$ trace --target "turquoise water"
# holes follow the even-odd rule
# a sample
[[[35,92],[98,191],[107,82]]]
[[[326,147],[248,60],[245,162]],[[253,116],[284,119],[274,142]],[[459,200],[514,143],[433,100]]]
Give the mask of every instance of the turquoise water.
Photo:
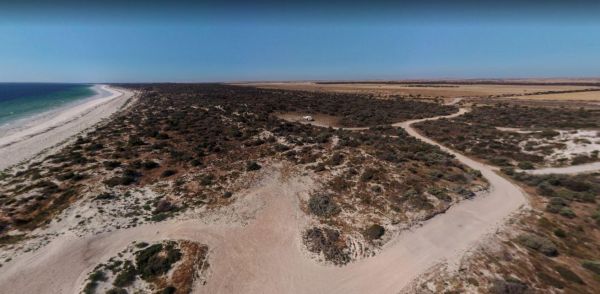
[[[95,95],[95,91],[92,89],[93,85],[85,84],[56,84],[34,83],[0,83],[0,126],[4,125],[13,121],[45,112],[88,97]]]

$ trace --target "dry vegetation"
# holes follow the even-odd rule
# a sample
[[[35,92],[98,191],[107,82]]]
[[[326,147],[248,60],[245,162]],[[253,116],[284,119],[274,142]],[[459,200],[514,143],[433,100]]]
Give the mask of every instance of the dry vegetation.
[[[561,100],[570,98],[584,100],[600,100],[599,85],[598,81],[583,82],[579,81],[554,82],[550,81],[472,81],[467,80],[463,81],[413,81],[391,82],[380,81],[366,82],[316,82],[262,83],[250,84],[258,87],[276,89],[300,90],[326,92],[351,93],[369,94],[384,97],[405,96],[419,98],[437,98],[472,97],[524,99],[542,99]]]
[[[510,229],[500,234],[497,240],[493,240],[480,248],[464,261],[458,272],[450,272],[440,269],[422,278],[413,290],[423,293],[456,292],[517,293],[596,293],[600,286],[600,207],[597,203],[597,198],[600,193],[600,174],[569,176],[534,176],[506,171],[522,185],[532,197],[533,211],[517,219]]]
[[[322,180],[321,186],[315,188],[314,195],[325,195],[337,209],[323,214],[306,209],[315,219],[314,226],[339,231],[339,241],[348,255],[369,255],[368,251],[351,247],[358,242],[361,247],[378,246],[390,238],[386,231],[394,232],[441,212],[461,199],[471,197],[485,185],[479,174],[462,166],[449,155],[398,130],[383,127],[357,132],[330,129],[286,122],[276,117],[275,113],[294,111],[325,114],[337,117],[344,126],[372,126],[410,119],[454,113],[457,107],[404,99],[375,100],[365,96],[346,94],[272,90],[211,84],[165,84],[161,85],[126,85],[144,92],[135,105],[52,156],[19,169],[4,177],[0,190],[0,237],[3,244],[11,244],[26,238],[31,230],[64,220],[69,220],[71,229],[83,234],[136,226],[145,222],[161,221],[193,207],[209,209],[227,206],[243,194],[239,192],[252,183],[254,171],[273,161],[284,160],[315,171]],[[374,224],[386,229],[382,230],[370,230]],[[347,261],[325,258],[337,264]]]
[[[578,164],[600,160],[597,151],[584,151],[577,153],[577,149],[586,148],[574,148],[574,154],[565,154],[562,160],[558,159],[554,162],[549,162],[550,157],[557,151],[565,151],[569,143],[583,145],[597,143],[575,138],[573,142],[558,139],[561,132],[582,129],[600,130],[600,110],[583,108],[577,109],[521,106],[510,104],[500,104],[492,106],[483,106],[475,107],[471,112],[456,118],[424,122],[415,126],[425,135],[445,145],[465,153],[485,160],[495,165],[504,166],[517,166],[523,169],[527,169],[547,165]],[[592,140],[600,140],[599,137]]]
[[[564,100],[573,101],[600,101],[600,93],[598,89],[593,90],[579,91],[555,91],[539,93],[531,93],[524,97],[522,96],[508,96],[507,98],[527,99],[536,100],[547,100],[566,101]]]
[[[336,136],[336,142],[328,156],[319,161],[313,168],[320,175],[322,185],[305,200],[305,211],[317,219],[314,227],[305,232],[304,238],[311,252],[322,254],[325,259],[341,265],[353,259],[372,255],[376,249],[401,230],[446,211],[450,206],[458,202],[475,196],[474,191],[485,190],[486,184],[479,173],[460,164],[454,159],[434,146],[423,143],[409,136],[401,129],[378,127],[361,133],[339,132]]]

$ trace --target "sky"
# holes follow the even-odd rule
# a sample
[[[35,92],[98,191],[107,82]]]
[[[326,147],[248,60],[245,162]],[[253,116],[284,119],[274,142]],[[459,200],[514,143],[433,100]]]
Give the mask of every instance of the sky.
[[[324,5],[317,1],[285,2],[235,2],[131,1],[125,4],[114,1],[91,2],[79,1],[5,1],[0,2],[0,82],[202,82],[304,80],[361,80],[560,77],[600,77],[600,19],[597,15],[600,5],[591,1],[485,1],[421,1],[407,2],[373,1],[350,5],[334,1]]]

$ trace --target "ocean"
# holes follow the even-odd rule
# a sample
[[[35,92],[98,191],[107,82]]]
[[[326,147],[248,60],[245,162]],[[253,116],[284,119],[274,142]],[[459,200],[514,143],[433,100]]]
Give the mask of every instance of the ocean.
[[[93,85],[87,84],[68,84],[46,83],[0,83],[0,127],[4,127],[17,120],[29,117],[55,109],[76,101],[94,96],[97,93],[92,89]]]

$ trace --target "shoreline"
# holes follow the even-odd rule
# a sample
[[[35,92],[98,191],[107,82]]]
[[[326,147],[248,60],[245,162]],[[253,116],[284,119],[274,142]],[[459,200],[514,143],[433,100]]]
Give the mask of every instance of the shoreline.
[[[81,97],[74,100],[39,111],[29,113],[19,117],[17,117],[7,121],[2,121],[0,124],[0,138],[40,123],[52,116],[62,111],[84,103],[90,100],[101,98],[110,94],[102,87],[105,85],[97,84],[90,86],[90,90],[94,93],[93,94]]]
[[[56,109],[48,111],[20,121],[10,128],[0,131],[0,171],[3,171],[24,161],[33,159],[41,154],[58,148],[60,144],[81,132],[91,127],[118,110],[135,94],[127,90],[114,88],[107,85],[97,85],[97,95],[77,101]]]

